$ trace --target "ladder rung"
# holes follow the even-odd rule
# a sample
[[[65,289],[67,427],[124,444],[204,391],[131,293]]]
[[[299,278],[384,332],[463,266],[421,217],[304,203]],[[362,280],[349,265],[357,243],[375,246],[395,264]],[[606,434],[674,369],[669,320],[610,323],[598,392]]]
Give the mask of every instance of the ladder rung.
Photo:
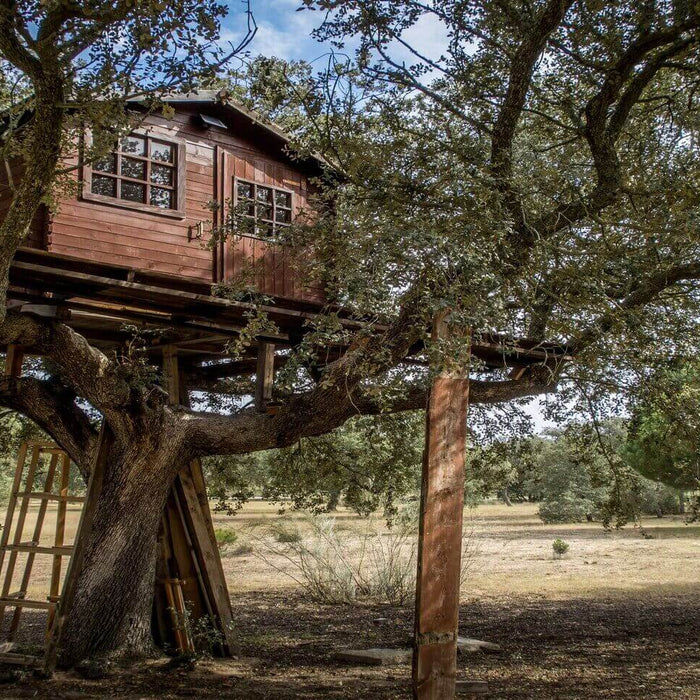
[[[21,544],[17,545],[6,545],[5,550],[10,551],[27,552],[39,554],[60,554],[66,556],[70,556],[73,550],[72,546],[61,547],[41,546],[30,544]]]
[[[68,496],[58,495],[47,492],[27,492],[25,491],[16,493],[16,497],[27,497],[41,500],[60,501],[78,503],[82,503],[86,500],[84,497],[76,496]]]
[[[3,605],[17,607],[23,607],[41,609],[51,609],[56,606],[56,602],[46,601],[42,601],[26,599],[20,599],[9,597],[0,597],[0,605]]]
[[[61,450],[57,443],[50,441],[43,440],[37,439],[27,440],[27,445],[31,447],[37,447],[43,450],[45,449],[48,450]]]

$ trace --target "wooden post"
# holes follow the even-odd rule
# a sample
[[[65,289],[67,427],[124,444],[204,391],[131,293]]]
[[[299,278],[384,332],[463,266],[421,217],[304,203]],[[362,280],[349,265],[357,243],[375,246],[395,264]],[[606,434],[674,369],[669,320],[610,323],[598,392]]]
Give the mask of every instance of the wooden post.
[[[24,351],[22,347],[15,344],[9,344],[6,351],[5,372],[5,376],[16,378],[20,377],[24,355]]]
[[[464,475],[469,382],[467,361],[460,367],[458,362],[450,366],[441,366],[433,380],[426,415],[426,438],[422,474],[415,617],[413,668],[413,697],[417,700],[452,700],[455,696],[457,641],[461,563]],[[443,317],[436,320],[433,332],[433,340],[449,339],[450,332]]]
[[[256,382],[255,407],[258,412],[266,412],[267,405],[272,398],[272,392],[274,377],[274,354],[275,348],[274,344],[267,342],[259,341],[257,359]]]

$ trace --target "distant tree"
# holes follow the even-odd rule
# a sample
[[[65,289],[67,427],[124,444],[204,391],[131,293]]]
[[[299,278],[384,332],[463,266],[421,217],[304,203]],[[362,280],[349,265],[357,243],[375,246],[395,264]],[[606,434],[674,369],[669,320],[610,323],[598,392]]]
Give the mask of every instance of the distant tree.
[[[700,361],[684,359],[671,362],[654,373],[642,387],[638,399],[633,407],[629,435],[624,448],[624,456],[628,463],[641,474],[648,478],[665,484],[681,491],[700,491]]]

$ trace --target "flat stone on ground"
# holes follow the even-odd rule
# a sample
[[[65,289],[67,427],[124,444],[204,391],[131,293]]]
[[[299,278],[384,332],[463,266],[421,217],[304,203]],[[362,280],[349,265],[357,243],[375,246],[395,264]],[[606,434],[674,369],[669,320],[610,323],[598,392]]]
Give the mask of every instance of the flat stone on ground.
[[[457,641],[458,653],[471,653],[483,651],[497,652],[501,650],[500,645],[475,639],[468,638],[459,636]]]
[[[458,680],[456,683],[456,694],[465,694],[469,693],[474,694],[488,694],[488,685],[486,681],[462,680]]]
[[[338,653],[337,656],[339,660],[357,664],[379,666],[400,664],[410,662],[413,652],[409,649],[396,649],[372,648],[364,650],[345,650]]]

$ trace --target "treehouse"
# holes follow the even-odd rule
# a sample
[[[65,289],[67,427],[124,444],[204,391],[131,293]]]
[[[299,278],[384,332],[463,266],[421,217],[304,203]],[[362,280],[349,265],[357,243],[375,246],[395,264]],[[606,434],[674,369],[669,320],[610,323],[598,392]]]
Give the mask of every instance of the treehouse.
[[[311,283],[300,268],[301,252],[280,242],[287,227],[309,215],[314,179],[322,175],[324,165],[316,158],[299,159],[290,154],[288,138],[275,126],[262,122],[254,113],[211,92],[171,97],[172,118],[146,113],[136,130],[120,141],[112,154],[89,162],[80,155],[72,161],[74,187],[66,189],[50,211],[44,207],[34,219],[30,234],[16,257],[11,274],[11,304],[55,305],[64,319],[104,350],[124,342],[124,321],[170,328],[190,346],[182,352],[191,357],[212,352],[211,337],[217,335],[215,352],[220,353],[223,342],[239,331],[249,305],[212,297],[212,285],[224,282],[264,295],[275,312],[270,315],[281,330],[276,340],[286,340],[325,299],[321,282]],[[21,164],[0,175],[0,218],[8,208],[12,197],[12,186],[22,179]],[[87,132],[80,153],[90,152],[90,136]],[[212,241],[212,231],[229,233]]]

